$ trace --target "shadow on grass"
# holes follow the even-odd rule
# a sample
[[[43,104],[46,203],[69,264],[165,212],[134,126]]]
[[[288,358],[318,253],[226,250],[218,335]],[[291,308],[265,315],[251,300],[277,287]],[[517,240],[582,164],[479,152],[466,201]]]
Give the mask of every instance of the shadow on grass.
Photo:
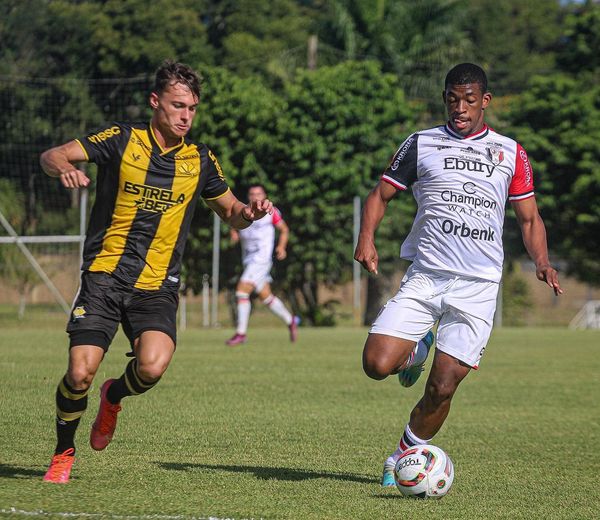
[[[369,484],[377,482],[375,478],[349,473],[344,473],[277,467],[250,466],[201,464],[197,463],[185,463],[155,462],[160,467],[167,470],[182,471],[196,470],[223,471],[235,473],[249,473],[254,475],[257,479],[267,480],[298,481],[323,478],[328,479]]]
[[[14,478],[18,479],[31,478],[37,478],[45,476],[45,471],[30,468],[26,468],[0,463],[0,478]]]

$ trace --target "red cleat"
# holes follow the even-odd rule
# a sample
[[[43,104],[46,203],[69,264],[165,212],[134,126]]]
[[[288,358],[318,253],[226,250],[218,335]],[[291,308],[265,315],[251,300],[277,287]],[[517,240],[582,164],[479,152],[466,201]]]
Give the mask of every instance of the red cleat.
[[[290,340],[293,344],[297,339],[298,331],[298,326],[300,322],[300,320],[299,316],[294,316],[293,315],[291,324],[287,327],[289,328]]]
[[[110,403],[106,397],[107,390],[115,380],[109,379],[102,384],[101,391],[101,399],[98,413],[92,427],[90,435],[90,444],[93,449],[99,451],[105,449],[107,445],[111,442],[117,423],[117,415],[121,410],[121,405]]]
[[[242,334],[237,333],[224,343],[229,346],[236,346],[245,343],[248,337],[244,334]]]
[[[69,448],[62,453],[56,454],[53,457],[50,465],[43,479],[46,482],[61,484],[68,483],[72,466],[75,459],[74,455],[75,451],[74,448]]]

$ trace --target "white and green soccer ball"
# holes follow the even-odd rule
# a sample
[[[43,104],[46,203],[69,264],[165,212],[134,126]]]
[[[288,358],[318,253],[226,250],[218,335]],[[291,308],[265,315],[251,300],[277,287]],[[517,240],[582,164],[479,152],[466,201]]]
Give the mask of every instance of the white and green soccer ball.
[[[414,446],[405,451],[397,462],[394,471],[395,482],[398,489],[403,495],[418,498],[441,498],[447,494],[451,487],[454,479],[454,467],[452,461],[442,449],[436,446],[427,444]]]

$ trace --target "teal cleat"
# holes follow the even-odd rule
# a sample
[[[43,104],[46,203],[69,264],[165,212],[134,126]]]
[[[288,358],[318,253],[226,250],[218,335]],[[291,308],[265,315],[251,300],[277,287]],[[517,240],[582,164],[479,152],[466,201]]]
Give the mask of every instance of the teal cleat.
[[[420,363],[401,370],[398,374],[399,381],[402,386],[407,387],[414,385],[420,376],[424,369],[424,364],[427,357],[426,355],[424,360]],[[421,342],[427,347],[427,356],[430,349],[434,342],[435,337],[431,330],[422,338]]]
[[[389,457],[384,464],[383,472],[381,482],[381,487],[396,487],[394,472],[396,460],[392,457]]]

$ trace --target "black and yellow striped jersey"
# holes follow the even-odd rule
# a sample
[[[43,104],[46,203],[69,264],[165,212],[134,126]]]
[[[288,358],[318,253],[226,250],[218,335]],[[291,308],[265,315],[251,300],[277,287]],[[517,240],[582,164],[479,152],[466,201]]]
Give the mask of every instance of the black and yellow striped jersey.
[[[77,140],[83,149],[88,161],[98,164],[96,199],[91,214],[85,242],[82,269],[97,272],[107,272],[127,285],[146,290],[155,290],[165,287],[179,287],[181,260],[191,221],[199,195],[206,200],[217,199],[229,190],[216,156],[203,144],[195,144],[184,137],[177,146],[164,150],[158,143],[149,123],[129,123],[115,122],[107,128]]]

